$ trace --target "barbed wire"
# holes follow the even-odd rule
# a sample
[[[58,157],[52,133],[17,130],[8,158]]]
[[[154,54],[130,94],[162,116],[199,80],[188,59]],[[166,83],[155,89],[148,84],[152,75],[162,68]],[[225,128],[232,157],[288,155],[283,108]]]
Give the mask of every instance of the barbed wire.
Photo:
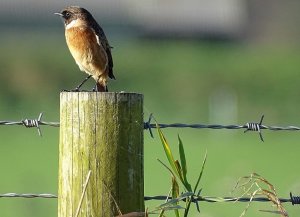
[[[0,121],[0,125],[18,125],[25,126],[27,128],[33,128],[33,127],[37,128],[39,136],[42,136],[42,132],[40,127],[41,125],[45,125],[54,127],[58,127],[60,126],[59,122],[50,122],[42,121],[42,119],[43,113],[40,113],[37,119],[24,119],[20,121]]]
[[[249,131],[254,131],[258,132],[260,137],[261,141],[265,141],[262,134],[262,130],[281,131],[299,131],[300,127],[296,126],[284,126],[286,127],[278,126],[267,126],[262,124],[264,118],[263,114],[259,122],[247,122],[246,124],[242,125],[231,125],[209,124],[185,124],[181,123],[165,124],[160,123],[156,124],[151,123],[152,119],[154,119],[152,114],[151,113],[148,120],[149,121],[144,123],[144,128],[145,130],[149,130],[151,137],[153,137],[153,133],[151,129],[153,128],[157,128],[157,126],[160,128],[183,128],[204,129],[226,129],[230,130],[245,129],[244,132],[245,133]]]
[[[246,197],[222,197],[200,196],[193,196],[193,202],[201,201],[206,202],[214,203],[219,202],[248,202],[252,201],[257,202],[270,202],[271,200],[267,198],[263,197],[252,197],[254,198]],[[25,198],[29,199],[36,198],[54,199],[58,198],[56,195],[47,193],[39,194],[28,193],[24,194],[10,193],[6,193],[4,194],[0,194],[0,198]],[[293,196],[291,192],[290,194],[290,198],[287,199],[283,198],[279,198],[280,203],[292,203],[292,205],[300,204],[300,196]],[[145,196],[144,199],[145,201],[154,200],[162,200],[171,199],[173,198],[168,196],[162,195],[158,195],[160,196]]]
[[[48,199],[53,198],[57,198],[57,196],[53,194],[46,193],[40,194],[27,193],[25,194],[10,193],[6,193],[4,194],[0,194],[0,198],[44,198]]]
[[[254,198],[246,197],[220,197],[202,196],[193,196],[192,202],[193,201],[194,202],[201,201],[213,203],[220,202],[248,202],[252,201],[257,202],[270,202],[272,201],[268,198],[264,197],[252,197]],[[290,194],[290,198],[286,199],[287,198],[279,198],[279,201],[282,203],[292,203],[292,205],[300,204],[300,196],[293,196],[291,192]],[[161,200],[172,199],[172,197],[164,196],[165,195],[161,196],[145,196],[144,199],[145,201],[152,200]]]
[[[264,115],[262,115],[259,122],[248,122],[242,125],[232,125],[210,124],[195,124],[175,123],[169,124],[161,123],[155,124],[150,122],[154,119],[152,114],[150,114],[148,121],[144,123],[144,130],[148,130],[152,138],[154,137],[153,134],[152,129],[157,127],[164,128],[181,128],[204,129],[212,129],[217,130],[224,129],[233,130],[244,129],[244,133],[249,131],[253,131],[258,132],[260,137],[261,141],[265,141],[262,134],[262,130],[281,131],[299,131],[300,127],[296,126],[268,126],[263,124]],[[24,119],[20,121],[0,121],[0,125],[19,125],[24,126],[27,128],[33,128],[33,127],[37,128],[39,136],[42,136],[42,134],[40,126],[43,125],[55,127],[59,127],[61,123],[57,122],[52,122],[42,121],[43,113],[40,113],[37,119]]]

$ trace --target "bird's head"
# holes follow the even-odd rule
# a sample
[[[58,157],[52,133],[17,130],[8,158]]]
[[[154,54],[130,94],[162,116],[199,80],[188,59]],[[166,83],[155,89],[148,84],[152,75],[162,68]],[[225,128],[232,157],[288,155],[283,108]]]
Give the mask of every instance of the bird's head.
[[[69,6],[62,10],[61,12],[55,13],[53,13],[60,16],[63,18],[64,22],[66,28],[75,25],[78,21],[83,22],[87,22],[91,19],[93,19],[91,14],[85,9],[77,6]]]

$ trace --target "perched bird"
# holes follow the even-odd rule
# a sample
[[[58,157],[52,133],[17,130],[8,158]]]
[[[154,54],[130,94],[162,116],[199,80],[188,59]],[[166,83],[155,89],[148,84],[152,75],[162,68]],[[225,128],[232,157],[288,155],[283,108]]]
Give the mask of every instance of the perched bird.
[[[61,16],[64,21],[66,42],[71,53],[81,71],[86,72],[89,76],[80,83],[75,89],[75,91],[79,91],[80,87],[91,77],[95,78],[96,84],[96,90],[102,92],[107,92],[107,82],[108,78],[115,79],[113,72],[113,62],[111,52],[111,48],[105,35],[103,30],[90,13],[86,9],[76,6],[69,6],[64,9],[60,12],[54,14]]]

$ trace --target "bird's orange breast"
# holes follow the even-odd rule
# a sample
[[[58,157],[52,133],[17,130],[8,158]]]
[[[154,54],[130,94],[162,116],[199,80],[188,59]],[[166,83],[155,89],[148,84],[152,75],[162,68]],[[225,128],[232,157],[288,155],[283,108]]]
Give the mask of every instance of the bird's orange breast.
[[[93,75],[95,79],[103,76],[107,77],[108,71],[108,62],[107,55],[105,51],[102,46],[98,44],[96,35],[92,29],[86,26],[79,27],[74,27],[67,29],[65,33],[66,39],[67,44],[72,55],[78,65],[82,71],[84,71],[89,74]]]

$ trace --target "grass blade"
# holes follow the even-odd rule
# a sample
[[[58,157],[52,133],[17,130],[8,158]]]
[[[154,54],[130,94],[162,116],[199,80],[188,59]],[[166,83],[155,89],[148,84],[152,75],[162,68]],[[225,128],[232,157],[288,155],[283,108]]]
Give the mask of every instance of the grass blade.
[[[172,198],[176,198],[179,197],[179,186],[177,181],[175,177],[173,175],[172,180]],[[174,212],[175,212],[175,216],[178,217],[180,216],[179,213],[178,209],[175,209]],[[178,205],[178,201],[176,204]]]
[[[183,179],[183,183],[185,187],[188,191],[192,191],[192,188],[187,179],[187,166],[185,154],[183,144],[181,139],[179,135],[178,134],[179,148],[180,160],[181,166],[182,170],[181,168]]]
[[[175,176],[175,175],[171,169],[164,163],[160,160],[158,159],[157,159],[167,170],[171,173],[174,178]]]
[[[196,193],[198,186],[202,177],[206,162],[207,156],[207,151],[206,151],[202,165],[202,167],[199,175],[195,186],[194,189],[194,193]]]
[[[170,165],[173,171],[179,179],[183,182],[182,176],[181,174],[180,167],[177,166],[171,150],[169,145],[160,128],[159,127],[159,126],[156,122],[156,125],[158,132],[160,138],[166,155]]]
[[[193,192],[187,192],[182,194],[177,198],[173,198],[164,203],[157,207],[159,208],[168,207],[168,206],[172,206],[177,203],[186,199],[187,198],[192,196],[193,194],[194,196]]]

